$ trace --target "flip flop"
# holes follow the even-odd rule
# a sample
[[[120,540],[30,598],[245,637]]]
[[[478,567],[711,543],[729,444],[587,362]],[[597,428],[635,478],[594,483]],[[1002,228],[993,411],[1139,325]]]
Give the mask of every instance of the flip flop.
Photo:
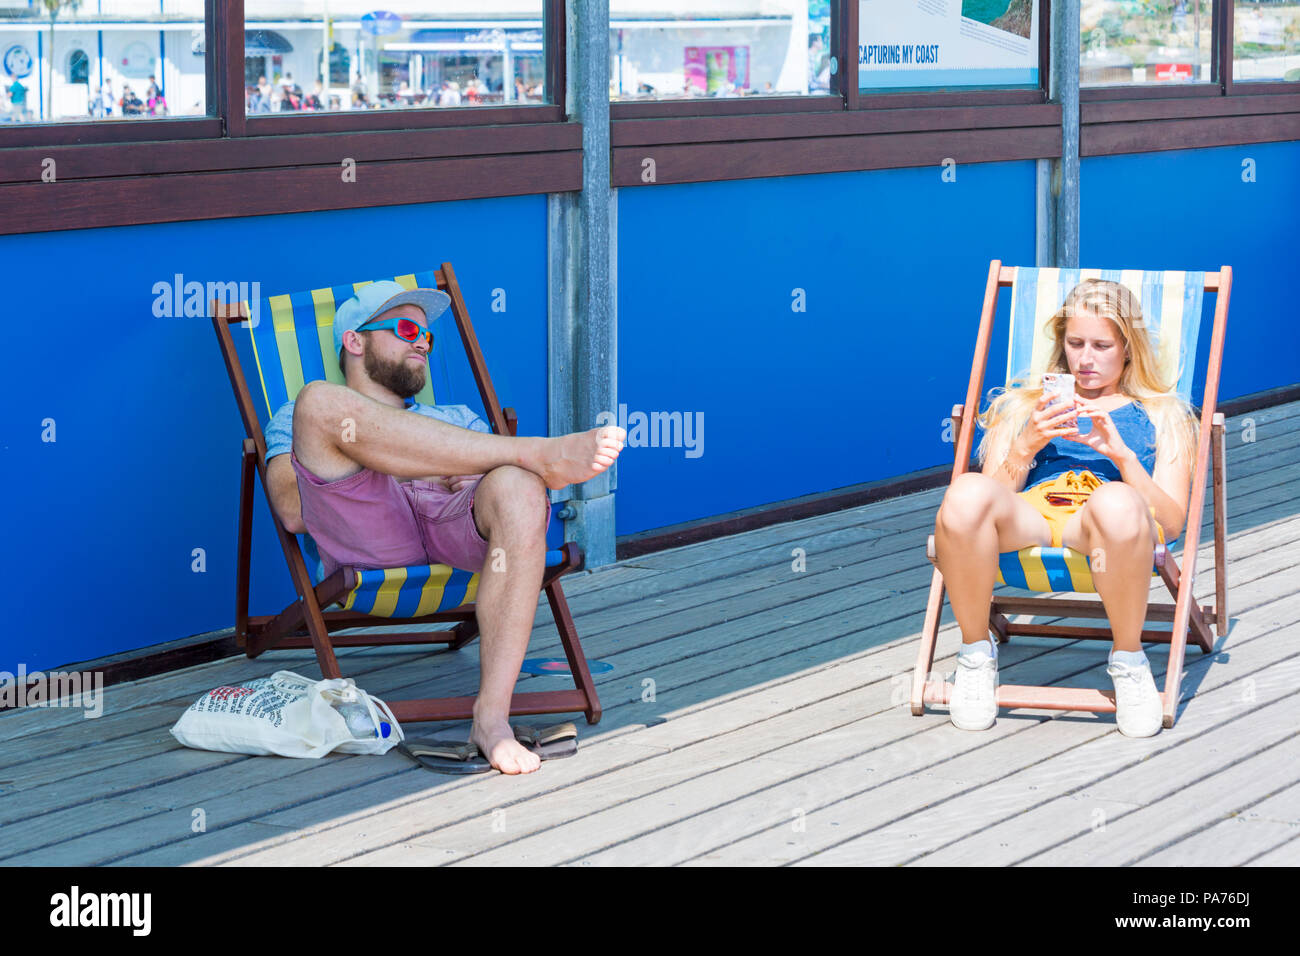
[[[487,759],[483,757],[475,744],[468,742],[445,741],[426,738],[415,738],[402,741],[396,748],[426,769],[439,773],[459,775],[485,773],[494,769]]]
[[[517,741],[543,760],[574,756],[577,751],[577,727],[571,722],[564,722],[550,727],[538,729],[528,725],[516,725],[512,727]]]
[[[397,749],[427,769],[436,772],[459,775],[485,773],[494,769],[474,743],[423,738],[411,738],[400,742]],[[512,727],[518,741],[542,760],[573,756],[577,751],[577,729],[573,723],[567,722],[538,729],[525,724]]]

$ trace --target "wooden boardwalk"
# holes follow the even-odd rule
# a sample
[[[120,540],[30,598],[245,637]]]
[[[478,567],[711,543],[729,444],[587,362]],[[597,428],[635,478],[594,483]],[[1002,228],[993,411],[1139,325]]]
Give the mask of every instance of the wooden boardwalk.
[[[605,718],[594,728],[580,722],[581,752],[525,777],[446,777],[421,770],[399,754],[299,760],[201,752],[179,747],[167,729],[203,690],[284,669],[319,674],[309,652],[272,652],[255,661],[236,658],[107,689],[104,717],[88,721],[74,708],[0,713],[0,862],[11,865],[756,864],[1296,865],[1300,860],[1300,500],[1300,402],[1229,420],[1229,632],[1211,655],[1188,651],[1178,723],[1150,740],[1121,737],[1111,716],[1006,711],[983,734],[958,731],[941,709],[912,718],[905,702],[931,573],[923,550],[942,491],[926,492],[657,554],[565,580],[587,656],[614,665],[598,678]],[[474,645],[456,653],[353,648],[339,653],[344,673],[381,698],[474,693],[478,659]],[[1107,687],[1104,644],[1017,638],[1002,649],[1001,678],[1008,683]],[[543,603],[529,657],[561,653]],[[958,639],[948,616],[935,669],[951,673]],[[1212,600],[1209,546],[1201,551],[1197,595]],[[465,724],[409,726],[412,736],[464,734]],[[1148,651],[1162,687],[1167,651]],[[529,690],[561,685],[554,677],[529,677]],[[801,548],[807,570],[793,569]]]

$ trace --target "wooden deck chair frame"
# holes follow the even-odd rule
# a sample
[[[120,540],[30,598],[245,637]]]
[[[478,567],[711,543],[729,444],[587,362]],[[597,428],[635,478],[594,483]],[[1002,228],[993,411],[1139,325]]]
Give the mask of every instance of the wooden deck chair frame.
[[[247,320],[246,306],[212,302],[210,312],[247,435],[242,444],[236,580],[236,640],[250,659],[272,648],[313,648],[324,678],[343,677],[335,653],[336,647],[444,644],[454,650],[469,644],[479,633],[474,604],[400,620],[402,624],[455,623],[455,628],[416,633],[337,635],[338,629],[381,624],[385,619],[357,611],[323,610],[350,592],[359,581],[359,570],[345,565],[314,586],[298,538],[284,527],[273,507],[269,509],[299,599],[276,615],[252,616],[248,613],[255,472],[267,492],[266,443],[261,422],[233,341],[230,325]],[[542,584],[576,685],[573,690],[514,693],[510,715],[582,712],[590,725],[599,721],[602,709],[559,578],[583,565],[583,554],[576,542],[563,545],[563,562],[546,568]],[[516,435],[516,411],[500,406],[451,264],[443,263],[436,273],[437,288],[449,294],[450,308],[493,433]],[[397,719],[406,722],[472,719],[473,696],[386,701]]]
[[[1213,651],[1212,623],[1221,637],[1227,632],[1225,422],[1216,405],[1232,279],[1232,268],[1224,265],[1218,273],[1205,273],[1204,291],[1217,293],[1195,462],[1188,506],[1182,570],[1163,545],[1157,545],[1154,563],[1175,603],[1148,604],[1147,621],[1172,621],[1172,631],[1142,629],[1143,643],[1168,643],[1170,650],[1162,701],[1163,727],[1172,728],[1177,710],[1187,636],[1205,653]],[[1013,623],[1007,615],[1106,618],[1101,601],[1081,599],[1030,598],[993,594],[988,625],[1001,644],[1013,635],[1113,641],[1111,628]],[[972,369],[964,404],[953,406],[952,415],[956,435],[953,479],[969,470],[975,426],[1000,289],[1013,285],[1017,270],[994,259],[990,265]],[[910,696],[911,712],[920,717],[927,703],[949,704],[951,684],[930,677],[945,592],[942,576],[936,566],[933,575]],[[1113,690],[1002,685],[997,690],[998,709],[1026,708],[1114,713],[1115,706]],[[1193,589],[1208,468],[1213,467],[1212,492],[1216,592],[1214,606],[1195,604]],[[926,555],[934,562],[934,538],[930,537]]]

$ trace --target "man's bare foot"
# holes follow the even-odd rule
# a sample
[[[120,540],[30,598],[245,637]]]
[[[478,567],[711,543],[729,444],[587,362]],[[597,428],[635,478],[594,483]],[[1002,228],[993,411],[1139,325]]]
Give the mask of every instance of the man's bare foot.
[[[481,724],[476,721],[471,730],[470,739],[492,766],[505,774],[517,774],[534,772],[540,768],[540,758],[523,746],[516,740],[509,724],[504,722],[487,724]]]
[[[558,490],[572,484],[582,483],[603,472],[613,464],[624,446],[626,431],[618,426],[606,426],[543,441],[534,470],[551,489]]]

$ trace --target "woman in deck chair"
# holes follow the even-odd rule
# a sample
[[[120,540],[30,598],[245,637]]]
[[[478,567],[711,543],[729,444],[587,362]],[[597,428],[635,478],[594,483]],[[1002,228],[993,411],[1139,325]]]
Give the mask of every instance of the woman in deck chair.
[[[1075,287],[1045,327],[1052,344],[1045,372],[1071,373],[1077,382],[1075,402],[1050,404],[1039,374],[1006,390],[998,389],[980,422],[985,431],[978,453],[983,471],[962,474],[950,485],[936,518],[936,556],[962,636],[950,706],[951,722],[963,730],[991,728],[996,718],[997,649],[989,639],[989,609],[1000,554],[1034,546],[1068,547],[1089,557],[1094,584],[1106,610],[1115,640],[1106,667],[1115,685],[1117,725],[1125,736],[1152,736],[1161,728],[1162,706],[1141,641],[1156,542],[1180,537],[1185,523],[1197,422],[1170,382],[1162,381],[1138,301],[1126,287],[1110,281],[1089,278]]]

